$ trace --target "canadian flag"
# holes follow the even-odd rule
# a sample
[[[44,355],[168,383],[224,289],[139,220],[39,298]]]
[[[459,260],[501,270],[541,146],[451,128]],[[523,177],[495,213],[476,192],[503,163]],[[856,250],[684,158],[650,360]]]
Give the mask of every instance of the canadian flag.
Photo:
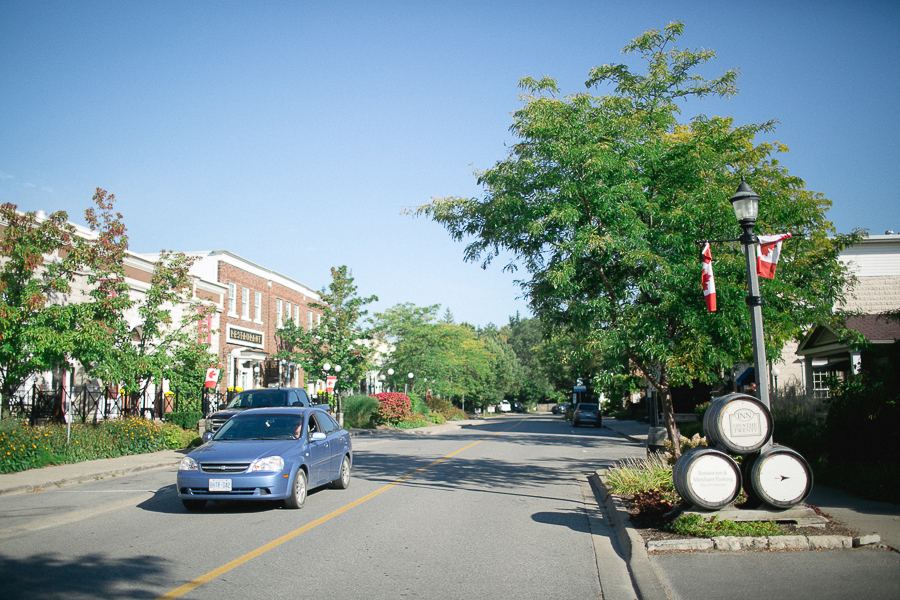
[[[711,257],[710,244],[707,242],[703,248],[702,253],[702,274],[701,276],[702,288],[707,308],[709,312],[716,312],[716,296],[713,272],[711,261]]]
[[[215,368],[209,368],[207,370],[204,388],[212,388],[216,387],[219,375],[219,369]]]
[[[333,392],[337,381],[337,376],[326,376],[326,391],[330,393]]]
[[[758,235],[759,243],[757,247],[757,272],[758,276],[774,280],[776,267],[780,254],[782,242],[786,239],[792,237],[791,232],[786,234],[764,235]]]

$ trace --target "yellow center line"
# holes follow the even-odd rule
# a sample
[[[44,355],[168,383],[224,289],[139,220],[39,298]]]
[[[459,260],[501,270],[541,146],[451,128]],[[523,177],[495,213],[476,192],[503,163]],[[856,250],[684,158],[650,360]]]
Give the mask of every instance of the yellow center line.
[[[157,598],[156,600],[171,600],[179,597],[232,570],[306,532],[338,516],[381,494],[395,486],[440,463],[495,436],[505,432],[519,425],[523,421],[518,421],[513,425],[470,444],[428,464],[340,508],[262,546],[236,559]]]

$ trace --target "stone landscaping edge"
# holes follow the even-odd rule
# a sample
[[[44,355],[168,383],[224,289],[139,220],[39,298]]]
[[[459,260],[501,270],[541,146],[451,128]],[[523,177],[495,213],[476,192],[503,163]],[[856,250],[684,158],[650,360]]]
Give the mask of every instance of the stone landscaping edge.
[[[795,535],[781,536],[720,536],[713,538],[694,538],[644,541],[631,524],[630,515],[619,497],[611,493],[606,485],[605,470],[600,470],[591,479],[604,502],[615,526],[622,528],[619,537],[629,558],[634,557],[635,545],[640,545],[647,554],[653,553],[687,551],[786,551],[809,550],[843,550],[881,543],[880,535],[871,534],[852,537],[832,535],[812,536]]]

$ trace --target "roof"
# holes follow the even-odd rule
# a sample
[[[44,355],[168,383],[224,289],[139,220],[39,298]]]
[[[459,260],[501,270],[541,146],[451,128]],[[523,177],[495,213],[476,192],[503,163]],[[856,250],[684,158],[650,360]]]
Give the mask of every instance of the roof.
[[[890,343],[900,339],[900,320],[890,318],[884,315],[875,315],[871,314],[857,317],[848,317],[846,321],[847,328],[859,332],[871,343]]]

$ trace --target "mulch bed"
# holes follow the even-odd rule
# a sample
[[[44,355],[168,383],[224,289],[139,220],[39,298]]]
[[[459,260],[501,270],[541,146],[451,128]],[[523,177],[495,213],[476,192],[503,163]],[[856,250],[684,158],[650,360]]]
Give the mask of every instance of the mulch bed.
[[[653,515],[641,514],[635,507],[632,495],[618,496],[629,514],[633,527],[641,535],[645,542],[649,541],[675,539],[683,539],[691,537],[683,534],[671,532],[665,529],[665,525],[671,520],[663,515]],[[834,521],[832,517],[821,511],[818,507],[808,504],[802,505],[813,509],[818,514],[828,519],[828,523],[823,527],[799,527],[791,523],[777,523],[785,535],[821,536],[826,535],[835,535],[855,537],[861,535],[856,531],[849,528],[839,522]]]

